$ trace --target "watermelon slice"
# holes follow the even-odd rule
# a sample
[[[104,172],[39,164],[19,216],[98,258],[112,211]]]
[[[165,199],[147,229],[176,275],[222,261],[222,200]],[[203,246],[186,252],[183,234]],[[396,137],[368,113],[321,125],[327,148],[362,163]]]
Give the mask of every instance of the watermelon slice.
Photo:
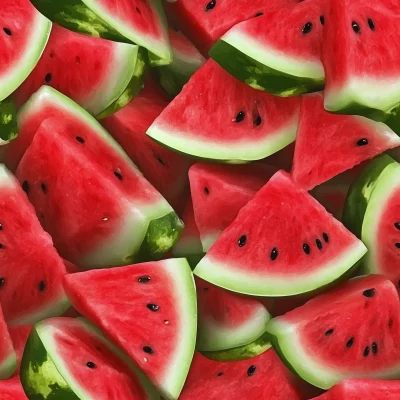
[[[399,267],[400,253],[400,224],[398,220],[400,205],[399,195],[400,191],[400,165],[388,156],[384,155],[374,160],[364,171],[351,187],[348,196],[344,213],[344,222],[352,231],[364,241],[369,250],[362,263],[363,272],[381,274],[390,279],[400,288],[400,271]]]
[[[170,2],[165,4],[166,10],[168,14],[178,27],[183,31],[202,53],[206,56],[212,45],[227,31],[233,26],[242,21],[250,19],[268,11],[284,7],[298,2],[302,0],[270,0],[266,2],[263,0],[255,0],[251,2],[244,0],[238,0],[234,1],[230,0],[221,1],[217,0],[205,0],[201,2],[194,0],[179,0],[175,2]]]
[[[270,317],[266,307],[254,298],[239,295],[225,290],[210,284],[202,279],[196,278],[199,319],[198,317],[198,324],[197,343],[196,348],[201,351],[217,351],[235,348],[249,344],[261,336],[266,331],[266,324]]]
[[[237,25],[227,32],[214,46],[210,52],[211,57],[230,73],[252,87],[277,95],[287,97],[320,90],[324,87],[324,71],[321,60],[321,43],[323,27],[325,20],[326,1],[316,0],[306,0],[295,6],[266,13],[262,16]]]
[[[54,24],[49,41],[41,59],[33,71],[12,97],[20,107],[44,84],[52,86],[72,99],[95,115],[99,114],[119,98],[126,89],[134,75],[135,68],[138,58],[138,47],[122,43],[117,43],[74,33]],[[141,85],[141,81],[136,78],[137,92]]]
[[[270,320],[266,329],[271,335],[272,344],[296,373],[306,381],[320,388],[327,389],[344,379],[349,378],[400,379],[400,347],[397,339],[400,332],[400,307],[398,294],[395,287],[390,281],[379,275],[371,275],[366,277],[352,279],[341,286],[308,302],[304,305],[282,316]]]
[[[128,264],[132,259],[159,258],[174,245],[182,228],[181,222],[171,207],[159,193],[148,183],[127,156],[105,131],[98,126],[77,118],[60,120],[53,118],[44,121],[37,132],[32,143],[21,160],[17,172],[17,176],[28,194],[44,227],[52,236],[56,247],[63,257],[84,268],[94,268]],[[59,165],[69,165],[68,169],[60,169]]]
[[[188,187],[188,169],[191,163],[189,159],[168,149],[167,149],[155,142],[146,135],[146,131],[153,122],[168,104],[161,95],[153,92],[149,98],[148,90],[144,89],[143,93],[133,100],[125,107],[115,114],[103,120],[102,124],[122,147],[144,175],[154,186],[174,207],[179,208],[182,202],[183,193]]]
[[[28,400],[25,394],[21,384],[19,376],[15,376],[7,380],[0,380],[0,391],[2,400]]]
[[[265,165],[248,165],[242,166],[229,165],[195,164],[190,169],[189,173],[191,192],[193,203],[196,224],[199,230],[203,249],[206,253],[223,231],[236,217],[240,209],[252,199],[256,193],[267,181],[276,172],[274,168]]]
[[[169,64],[172,60],[172,55],[169,43],[164,12],[160,0],[64,0],[60,2],[50,2],[46,0],[31,0],[34,6],[43,14],[53,21],[68,29],[93,36],[121,42],[134,43],[149,50],[152,61],[156,65]]]
[[[362,379],[348,379],[336,385],[326,393],[314,399],[315,400],[398,400],[400,397],[400,382],[396,381],[390,381]]]
[[[120,399],[150,400],[160,398],[140,372],[127,361],[125,355],[105,338],[96,328],[83,319],[61,318],[55,318],[42,321],[35,325],[29,337],[23,357],[21,368],[21,381],[25,391],[30,399],[94,399],[99,400]]]
[[[274,351],[271,349],[249,360],[229,362],[219,362],[208,359],[196,352],[189,375],[179,400],[208,399],[228,400],[233,399],[263,399],[286,400],[302,400],[308,397],[309,392],[314,391],[289,372],[279,359]]]
[[[390,39],[400,35],[400,15],[398,11],[398,3],[385,0],[377,2],[368,2],[348,0],[338,0],[331,3],[330,10],[326,17],[326,24],[324,36],[323,60],[326,76],[325,107],[328,111],[346,114],[356,114],[370,116],[386,121],[398,133],[397,111],[400,101],[400,81],[399,77],[400,47],[398,41]],[[391,4],[395,5],[395,10],[391,9]],[[378,51],[380,57],[375,57]]]
[[[385,124],[372,121],[366,118],[357,116],[336,115],[326,112],[323,107],[323,93],[317,93],[303,96],[299,124],[297,132],[296,143],[292,173],[294,180],[301,186],[307,190],[327,181],[342,172],[389,149],[400,146],[400,138]]]
[[[251,89],[231,76],[213,61],[209,60],[194,75],[182,91],[161,114],[150,127],[147,134],[157,141],[177,151],[197,157],[227,162],[240,163],[263,158],[277,151],[294,141],[298,121],[299,99],[282,99]],[[224,98],[223,102],[216,100]]]
[[[11,325],[18,325],[32,323],[47,317],[60,315],[67,309],[69,305],[62,287],[62,278],[66,271],[63,262],[54,248],[50,236],[44,232],[36,216],[35,211],[20,187],[18,181],[8,172],[4,166],[0,164],[0,250],[0,302],[2,306],[6,322]]]
[[[302,189],[297,186],[286,172],[278,171],[247,205],[243,207],[234,221],[222,234],[197,266],[194,272],[197,276],[223,288],[246,294],[264,296],[288,296],[312,291],[335,281],[349,271],[366,252],[365,246],[326,211],[318,202]]]
[[[167,399],[176,399],[179,395],[186,378],[194,352],[197,320],[195,286],[190,268],[185,259],[173,259],[105,270],[95,270],[66,276],[64,285],[70,299],[77,310],[98,326],[127,353],[144,372]]]
[[[45,47],[48,40],[51,28],[51,23],[39,13],[32,5],[29,0],[2,0],[1,4],[0,21],[1,30],[0,37],[0,101],[9,96],[27,77],[33,69],[38,61]]]
[[[5,379],[9,378],[13,375],[16,370],[17,366],[17,358],[16,354],[11,337],[6,324],[1,306],[0,307],[0,339],[1,337],[0,346],[0,379]]]

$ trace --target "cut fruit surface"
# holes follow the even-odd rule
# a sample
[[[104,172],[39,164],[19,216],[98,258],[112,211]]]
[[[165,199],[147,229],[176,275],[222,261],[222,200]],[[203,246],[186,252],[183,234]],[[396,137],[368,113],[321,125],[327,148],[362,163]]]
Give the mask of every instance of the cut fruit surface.
[[[333,218],[318,202],[302,189],[297,187],[289,175],[282,171],[278,171],[247,205],[243,207],[236,218],[222,234],[197,266],[194,272],[199,277],[223,288],[246,294],[264,296],[288,296],[312,291],[335,281],[348,272],[366,252],[365,246],[338,221]]]
[[[400,347],[397,339],[400,330],[399,299],[395,286],[388,280],[378,275],[372,275],[353,279],[325,294],[318,296],[304,305],[282,316],[270,320],[267,326],[274,347],[297,374],[306,381],[320,388],[328,389],[344,379],[351,378],[395,379],[400,378]]]
[[[141,373],[127,360],[125,355],[103,336],[99,330],[83,319],[61,318],[54,318],[42,321],[35,325],[29,337],[23,357],[21,368],[21,380],[25,391],[30,399],[39,398],[54,398],[98,400],[118,399],[125,400],[154,400],[160,398]]]
[[[213,47],[210,52],[211,57],[235,77],[256,89],[263,90],[276,95],[287,97],[320,90],[324,87],[324,71],[321,60],[321,43],[326,5],[326,1],[314,0],[305,0],[294,6],[268,12],[261,16],[239,24],[230,29]]]
[[[299,102],[297,98],[285,99],[272,96],[255,90],[236,80],[212,60],[209,60],[193,75],[189,82],[180,93],[161,114],[150,127],[147,134],[155,140],[172,149],[198,158],[213,159],[221,162],[242,163],[267,157],[294,141],[298,122]],[[224,102],[217,102],[217,98],[223,98]]]
[[[323,109],[323,93],[303,95],[299,124],[296,137],[294,159],[292,171],[293,178],[299,185],[308,190],[329,180],[340,173],[351,168],[368,159],[372,158],[385,151],[400,145],[400,138],[386,125],[363,117],[331,114]]]
[[[73,274],[66,277],[64,286],[74,306],[79,312],[101,328],[105,334],[117,343],[145,373],[156,387],[162,392],[163,396],[169,399],[177,399],[185,381],[192,359],[195,345],[197,320],[196,305],[196,293],[192,273],[185,259],[171,259],[152,263],[138,264],[131,266]]]

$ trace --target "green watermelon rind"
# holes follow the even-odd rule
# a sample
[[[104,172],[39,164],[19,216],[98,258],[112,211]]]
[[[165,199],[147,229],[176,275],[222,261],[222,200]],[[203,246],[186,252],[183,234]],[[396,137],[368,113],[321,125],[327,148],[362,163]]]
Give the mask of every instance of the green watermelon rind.
[[[169,46],[166,24],[166,18],[160,0],[149,0],[159,18],[162,25],[163,44],[142,36],[124,24],[123,21],[117,20],[111,15],[94,0],[65,0],[61,1],[45,0],[31,0],[32,4],[44,15],[51,20],[64,27],[73,31],[114,41],[135,44],[142,46],[154,53],[151,58],[150,65],[166,65],[172,62],[172,52]]]
[[[323,90],[325,84],[323,69],[319,72],[319,68],[313,68],[307,69],[304,64],[311,64],[311,62],[302,62],[288,56],[284,56],[275,50],[263,46],[252,39],[242,35],[236,34],[231,30],[211,48],[209,54],[215,61],[236,78],[247,84],[255,89],[265,91],[274,95],[284,97],[296,96],[301,94]],[[286,70],[290,70],[290,72],[283,72]]]
[[[67,363],[57,355],[57,347],[52,338],[52,333],[51,320],[45,320],[36,324],[33,328],[26,344],[21,363],[20,377],[23,388],[29,399],[34,400],[46,399],[75,400],[92,399],[78,383],[74,379],[69,373]],[[147,394],[147,400],[158,400],[160,396],[140,371],[132,363],[123,352],[103,336],[101,332],[93,325],[83,318],[80,317],[75,319],[71,318],[71,322],[79,324],[91,334],[96,336],[103,344],[127,365],[134,375],[138,376]]]
[[[46,19],[43,15],[37,13],[36,18],[32,25],[32,30],[29,41],[25,46],[25,50],[22,57],[18,59],[18,63],[13,65],[13,68],[9,69],[9,72],[0,76],[0,101],[2,101],[14,92],[30,74],[39,60],[44,50],[49,39],[52,25],[50,21]]]
[[[18,136],[17,113],[16,106],[14,102],[10,97],[0,101],[0,146],[7,144]]]

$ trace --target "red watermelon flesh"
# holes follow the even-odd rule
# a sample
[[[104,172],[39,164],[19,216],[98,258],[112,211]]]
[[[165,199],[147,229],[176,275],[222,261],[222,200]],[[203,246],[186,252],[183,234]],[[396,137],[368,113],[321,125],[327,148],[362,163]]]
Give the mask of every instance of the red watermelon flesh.
[[[318,296],[304,305],[280,317],[274,318],[269,322],[267,330],[274,338],[272,342],[295,371],[304,379],[314,385],[326,390],[343,379],[356,377],[367,378],[398,379],[400,375],[400,345],[397,339],[400,333],[399,297],[396,288],[390,281],[379,275],[372,275],[353,279],[325,294]]]
[[[266,2],[261,0],[255,0],[250,3],[244,0],[235,1],[229,0],[204,0],[200,2],[195,0],[182,0],[174,2],[166,3],[166,8],[167,12],[175,23],[206,57],[208,51],[215,42],[227,31],[233,26],[240,22],[250,19],[261,13],[288,6],[296,3],[300,0],[274,0]]]
[[[0,170],[0,210],[0,241],[1,245],[0,260],[0,300],[7,323],[15,325],[34,323],[43,318],[62,314],[69,306],[62,285],[62,279],[66,271],[62,260],[57,253],[49,235],[44,232],[36,216],[35,211],[20,187],[18,182],[3,166]]]
[[[162,97],[153,92],[149,95],[144,88],[145,93],[140,95],[134,99],[126,106],[115,114],[103,120],[102,124],[114,138],[123,148],[144,175],[154,186],[175,208],[179,208],[182,202],[183,193],[188,186],[188,179],[187,174],[191,161],[183,155],[173,152],[157,143],[146,135],[146,131],[168,104]]]
[[[38,64],[29,76],[12,96],[19,108],[43,85],[50,85],[70,98],[92,113],[97,115],[118,99],[128,85],[132,77],[137,55],[137,47],[126,44],[119,43],[75,33],[54,24],[49,41],[43,54]]]
[[[326,393],[314,399],[317,400],[398,400],[400,397],[400,381],[394,381],[372,380],[364,379],[348,379],[336,385]]]
[[[322,92],[303,96],[299,124],[297,132],[296,143],[292,173],[293,178],[299,185],[308,190],[329,180],[340,173],[368,159],[372,158],[385,151],[400,145],[400,138],[386,125],[363,117],[331,114],[324,110]]]
[[[184,383],[193,356],[196,332],[196,293],[190,268],[185,259],[172,259],[104,270],[95,270],[66,276],[64,286],[75,308],[83,315],[102,329],[104,333],[123,349],[144,372],[163,394],[168,399],[177,398]]]
[[[256,193],[268,180],[274,174],[275,169],[266,165],[248,165],[242,166],[206,164],[201,164],[197,163],[190,168],[189,175],[192,199],[196,224],[199,230],[204,252],[208,251],[214,242],[236,217],[240,209],[252,199]]]
[[[22,387],[19,376],[15,376],[11,378],[6,380],[0,380],[0,396],[1,400],[28,400]]]
[[[17,372],[19,372],[20,365],[22,358],[25,346],[29,335],[32,329],[32,325],[23,325],[21,326],[10,326],[9,331],[15,351],[17,359]]]
[[[286,172],[279,171],[269,181],[240,211],[237,217],[221,235],[195,269],[196,275],[218,286],[245,294],[265,296],[286,296],[309,292],[333,282],[350,270],[353,266],[366,252],[365,246],[338,221],[333,218],[313,197],[297,186]]]
[[[16,353],[14,349],[13,343],[5,320],[1,306],[0,307],[0,363],[0,379],[6,379],[11,377],[14,373],[16,369],[17,365],[17,358]]]
[[[195,73],[180,93],[165,109],[150,127],[146,134],[166,146],[183,153],[200,158],[217,160],[223,162],[245,162],[264,158],[272,154],[294,141],[298,122],[299,98],[279,98],[253,89],[235,79],[212,60],[209,60]],[[223,97],[223,102],[219,101]]]
[[[247,360],[223,362],[207,359],[199,353],[195,353],[190,372],[179,400],[206,399],[231,400],[233,395],[235,399],[251,400],[255,399],[274,400],[304,400],[316,392],[290,372],[279,359],[274,350],[270,349],[258,356]]]

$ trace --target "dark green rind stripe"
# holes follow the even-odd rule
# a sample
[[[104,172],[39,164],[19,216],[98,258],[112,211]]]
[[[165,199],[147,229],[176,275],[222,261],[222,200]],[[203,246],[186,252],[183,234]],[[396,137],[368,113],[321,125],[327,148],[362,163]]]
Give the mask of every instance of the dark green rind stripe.
[[[161,259],[164,254],[171,250],[178,240],[180,235],[184,228],[184,225],[175,212],[171,212],[163,217],[151,221],[147,230],[145,238],[138,253],[134,258],[135,262],[140,262]]]
[[[323,90],[325,82],[318,79],[304,78],[284,73],[271,68],[255,60],[221,39],[210,49],[209,55],[219,64],[232,75],[256,89],[265,91],[277,96],[286,97],[295,96],[311,92],[315,92]]]
[[[384,155],[373,160],[366,168],[354,183],[350,187],[345,204],[343,215],[343,224],[358,237],[361,238],[362,228],[364,218],[369,201],[379,180],[379,178],[385,169],[394,163],[397,163],[391,157]]]
[[[134,97],[136,97],[143,87],[144,85],[144,79],[146,74],[147,68],[147,51],[143,48],[139,48],[137,59],[133,75],[126,89],[116,101],[109,106],[96,117],[98,119],[102,119],[117,112],[119,110],[126,106]]]
[[[29,400],[80,400],[72,391],[58,371],[46,350],[35,328],[33,328],[26,345],[21,364],[20,377],[23,388]]]
[[[0,102],[0,139],[5,142],[1,144],[5,144],[16,138],[18,136],[17,113],[16,107],[14,102],[11,98],[7,98]]]

